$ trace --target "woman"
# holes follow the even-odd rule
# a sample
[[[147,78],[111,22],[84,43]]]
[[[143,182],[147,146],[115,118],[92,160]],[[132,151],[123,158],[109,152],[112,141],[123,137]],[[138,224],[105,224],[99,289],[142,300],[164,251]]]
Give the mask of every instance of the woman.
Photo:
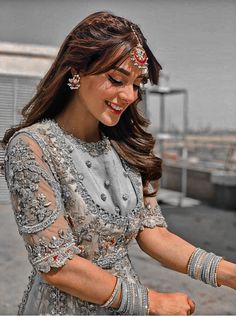
[[[67,36],[54,63],[39,85],[37,93],[23,110],[24,122],[5,133],[4,142],[7,146],[5,164],[6,177],[19,230],[26,244],[30,261],[34,268],[26,291],[19,309],[19,314],[133,314],[186,315],[194,313],[195,303],[185,293],[161,293],[148,289],[141,285],[128,257],[127,248],[131,240],[136,239],[141,249],[166,266],[215,286],[225,285],[236,289],[236,265],[195,247],[168,231],[167,226],[156,201],[156,184],[161,175],[161,162],[153,153],[154,142],[152,136],[143,129],[148,125],[136,108],[141,98],[141,86],[148,80],[157,85],[160,66],[151,52],[143,35],[137,25],[125,19],[106,12],[98,12],[87,17]]]

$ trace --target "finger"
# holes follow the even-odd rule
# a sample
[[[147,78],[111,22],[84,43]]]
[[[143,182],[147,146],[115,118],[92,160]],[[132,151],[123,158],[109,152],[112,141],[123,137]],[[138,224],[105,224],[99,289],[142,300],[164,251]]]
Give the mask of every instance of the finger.
[[[188,298],[188,302],[190,307],[190,315],[194,313],[195,309],[195,302],[190,298]]]

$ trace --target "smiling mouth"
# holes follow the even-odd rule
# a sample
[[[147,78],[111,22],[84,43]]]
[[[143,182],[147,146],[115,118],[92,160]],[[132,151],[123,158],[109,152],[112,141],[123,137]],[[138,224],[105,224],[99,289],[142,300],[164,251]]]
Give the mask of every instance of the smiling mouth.
[[[105,101],[106,105],[108,106],[110,110],[112,110],[113,113],[120,114],[123,110],[123,108],[117,105],[116,105],[109,101]]]

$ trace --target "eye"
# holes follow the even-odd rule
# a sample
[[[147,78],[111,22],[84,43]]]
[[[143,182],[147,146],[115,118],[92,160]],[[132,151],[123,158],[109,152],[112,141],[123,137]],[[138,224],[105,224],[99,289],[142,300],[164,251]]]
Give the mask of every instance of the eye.
[[[123,82],[115,79],[110,75],[108,75],[108,78],[111,83],[116,86],[120,86],[123,85]]]
[[[138,90],[140,87],[140,85],[138,85],[134,84],[134,86],[133,84],[134,90]]]

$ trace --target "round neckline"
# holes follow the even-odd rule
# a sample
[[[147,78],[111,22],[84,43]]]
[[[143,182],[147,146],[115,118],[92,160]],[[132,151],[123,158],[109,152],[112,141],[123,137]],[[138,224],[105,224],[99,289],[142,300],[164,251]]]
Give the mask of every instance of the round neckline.
[[[104,154],[108,152],[111,148],[111,144],[109,139],[105,134],[101,133],[102,137],[102,139],[96,142],[87,142],[78,138],[77,139],[74,135],[67,133],[54,119],[51,119],[47,120],[43,120],[50,123],[55,126],[56,129],[65,137],[76,147],[82,150],[83,151],[88,152],[92,157],[96,157],[102,154]]]
[[[50,121],[56,125],[56,127],[60,129],[64,135],[69,137],[73,139],[77,142],[81,144],[91,145],[91,146],[103,143],[105,141],[103,140],[108,140],[108,138],[103,132],[99,131],[101,135],[102,139],[101,139],[97,141],[93,141],[91,142],[83,140],[66,131],[62,126],[60,126],[58,122],[54,119],[48,119],[48,121]]]

